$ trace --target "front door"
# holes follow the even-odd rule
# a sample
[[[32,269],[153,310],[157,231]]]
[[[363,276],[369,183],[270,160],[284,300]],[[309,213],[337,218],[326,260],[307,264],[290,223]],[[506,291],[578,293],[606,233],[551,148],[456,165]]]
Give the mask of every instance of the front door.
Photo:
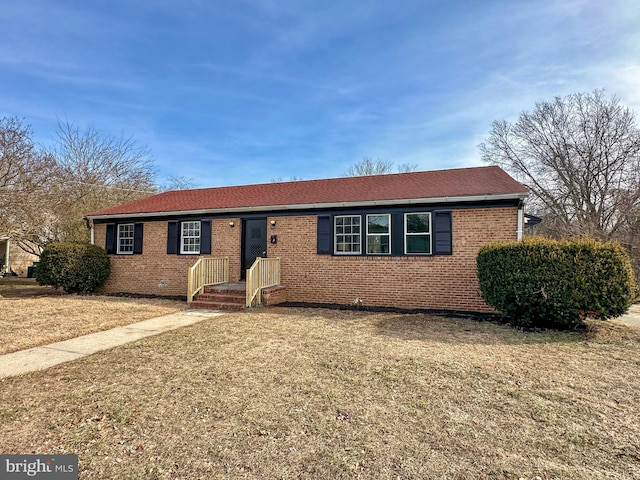
[[[246,270],[250,268],[258,257],[266,257],[267,243],[266,234],[267,236],[267,225],[266,218],[260,219],[248,219],[243,221],[243,233],[242,244],[243,242],[241,269],[241,278],[246,279]]]

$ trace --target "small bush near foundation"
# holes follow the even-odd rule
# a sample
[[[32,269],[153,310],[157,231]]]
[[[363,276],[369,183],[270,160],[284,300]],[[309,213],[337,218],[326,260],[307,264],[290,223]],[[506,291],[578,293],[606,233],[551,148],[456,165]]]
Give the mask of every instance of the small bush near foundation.
[[[603,243],[588,239],[576,241],[558,241],[542,238],[533,238],[518,242],[500,242],[487,245],[481,249],[477,258],[477,267],[481,292],[486,302],[508,318],[515,325],[527,327],[573,328],[582,324],[586,316],[604,320],[622,315],[636,298],[636,285],[631,263],[626,251],[616,243]]]
[[[90,293],[94,291],[106,281],[110,272],[110,260],[105,250],[94,245],[73,243],[65,243],[61,242],[48,245],[42,252],[39,265],[36,271],[36,282],[41,285],[50,285],[56,288],[62,287],[67,293]]]

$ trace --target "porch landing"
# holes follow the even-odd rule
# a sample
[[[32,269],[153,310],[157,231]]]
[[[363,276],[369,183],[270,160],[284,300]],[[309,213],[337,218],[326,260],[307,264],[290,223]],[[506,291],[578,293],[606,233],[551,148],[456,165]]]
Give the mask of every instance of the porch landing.
[[[245,309],[246,297],[246,283],[240,282],[204,287],[203,292],[196,295],[193,302],[190,304],[190,308],[236,311]],[[275,286],[262,288],[262,305],[266,306],[281,303],[286,301],[286,288],[280,284]]]

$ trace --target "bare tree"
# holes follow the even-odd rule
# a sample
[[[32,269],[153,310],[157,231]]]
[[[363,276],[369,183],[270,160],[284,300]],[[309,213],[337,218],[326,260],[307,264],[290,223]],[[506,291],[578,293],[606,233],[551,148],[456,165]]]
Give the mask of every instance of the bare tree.
[[[287,181],[281,176],[277,177],[275,177],[271,179],[271,183],[294,182],[297,181],[303,181],[303,177],[294,176],[290,176]]]
[[[57,144],[51,153],[39,150],[33,145],[31,129],[16,118],[0,118],[0,235],[9,237],[27,251],[38,255],[46,243],[56,240],[77,241],[89,241],[89,231],[83,219],[84,214],[155,193],[154,172],[148,149],[137,144],[132,138],[103,136],[93,127],[81,130],[69,122],[59,123]]]
[[[168,182],[162,185],[158,185],[157,190],[163,192],[173,190],[185,190],[197,188],[196,182],[193,178],[182,176],[174,176],[168,176]]]
[[[68,122],[59,122],[58,127],[58,136],[56,145],[53,151],[58,166],[57,173],[58,182],[57,201],[53,207],[55,225],[50,234],[51,239],[74,241],[88,241],[88,231],[82,217],[87,213],[150,195],[158,191],[154,181],[155,172],[148,148],[140,145],[131,137],[102,135],[92,125],[83,130]]]
[[[523,112],[514,124],[503,120],[493,122],[489,138],[478,146],[484,161],[501,166],[529,187],[533,195],[532,205],[537,213],[544,217],[547,233],[557,236],[589,235],[606,240],[616,238],[629,245],[635,243],[640,227],[640,130],[635,121],[634,112],[621,104],[615,96],[606,99],[603,91],[597,90],[591,93],[580,93],[536,103],[532,112]]]
[[[36,149],[33,144],[31,129],[16,117],[5,117],[0,120],[0,235],[9,237],[27,251],[38,254],[40,252],[38,238],[34,226],[38,224],[38,231],[48,224],[46,212],[51,200],[50,195],[54,186],[51,174],[56,168],[55,160],[51,156]]]
[[[400,173],[407,173],[416,171],[418,168],[418,164],[414,163],[401,163],[403,164],[398,164],[397,168],[397,172]]]
[[[394,162],[380,159],[374,160],[368,157],[364,157],[362,161],[352,164],[344,174],[346,176],[366,176],[388,174],[393,173]],[[417,164],[406,163],[398,165],[397,170],[400,173],[405,173],[415,171],[417,168]]]

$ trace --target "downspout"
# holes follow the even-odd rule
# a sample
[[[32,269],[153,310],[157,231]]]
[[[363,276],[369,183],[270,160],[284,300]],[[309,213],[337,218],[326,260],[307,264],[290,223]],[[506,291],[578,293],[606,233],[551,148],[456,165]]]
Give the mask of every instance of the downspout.
[[[524,213],[523,202],[521,201],[518,206],[517,221],[517,229],[516,233],[517,237],[517,241],[521,241],[523,236],[524,218]]]
[[[87,228],[90,229],[90,243],[91,245],[95,245],[94,225],[93,224],[87,217],[84,217],[85,223]]]

